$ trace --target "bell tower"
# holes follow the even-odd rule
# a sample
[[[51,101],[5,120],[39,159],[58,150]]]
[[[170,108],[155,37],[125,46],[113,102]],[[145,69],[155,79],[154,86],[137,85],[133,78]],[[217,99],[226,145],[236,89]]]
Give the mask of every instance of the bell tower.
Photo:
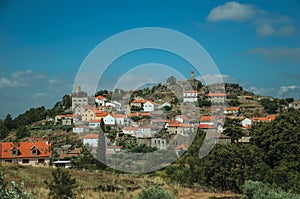
[[[190,74],[190,80],[193,81],[194,81],[194,71],[192,70]]]

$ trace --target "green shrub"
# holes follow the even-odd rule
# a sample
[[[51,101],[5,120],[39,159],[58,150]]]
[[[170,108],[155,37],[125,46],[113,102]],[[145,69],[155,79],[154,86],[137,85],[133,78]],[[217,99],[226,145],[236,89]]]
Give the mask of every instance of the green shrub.
[[[141,192],[134,198],[136,199],[174,199],[174,198],[173,194],[171,194],[167,191],[160,187],[156,186],[152,186],[146,189],[144,187]]]

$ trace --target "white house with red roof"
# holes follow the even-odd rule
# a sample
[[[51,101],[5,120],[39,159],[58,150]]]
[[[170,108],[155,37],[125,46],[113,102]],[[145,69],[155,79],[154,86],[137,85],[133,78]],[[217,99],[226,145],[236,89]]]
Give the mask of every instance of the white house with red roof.
[[[97,134],[88,134],[84,136],[83,135],[82,142],[83,140],[83,145],[88,145],[92,147],[97,147],[98,145],[98,141],[99,135]]]
[[[137,127],[133,127],[129,126],[128,127],[124,127],[122,130],[125,135],[127,135],[136,136],[138,132],[138,128]]]
[[[146,112],[151,112],[155,110],[155,103],[153,101],[150,100],[146,101],[143,105],[143,110]]]
[[[186,90],[184,91],[183,92],[183,102],[196,102],[198,99],[198,91],[196,90]]]
[[[226,98],[226,94],[224,93],[208,93],[207,97],[209,98],[212,103],[215,103],[220,104],[225,103]]]
[[[106,97],[99,95],[100,96],[96,96],[95,99],[95,103],[99,106],[104,106],[106,102]]]
[[[100,128],[101,122],[101,120],[93,120],[89,121],[89,128],[95,129],[96,128]]]
[[[171,134],[175,134],[188,135],[191,131],[192,133],[192,128],[189,124],[181,123],[169,123],[169,125],[167,127],[168,132]]]

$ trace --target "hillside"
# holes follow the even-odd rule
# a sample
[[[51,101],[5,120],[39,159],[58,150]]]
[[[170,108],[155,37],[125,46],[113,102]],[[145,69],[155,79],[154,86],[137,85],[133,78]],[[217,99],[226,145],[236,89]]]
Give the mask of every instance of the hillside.
[[[159,177],[152,177],[148,175],[120,174],[108,173],[110,172],[96,171],[92,172],[76,170],[70,170],[72,176],[76,178],[78,185],[78,199],[81,193],[85,199],[89,199],[98,198],[105,199],[118,198],[131,199],[144,187],[155,185],[161,186],[165,189],[176,195],[176,199],[205,199],[213,196],[220,198],[225,197],[230,198],[234,198],[239,195],[228,193],[217,193],[211,192],[207,189],[204,190],[198,189],[199,190],[187,188],[177,185],[168,183]],[[55,168],[43,167],[36,167],[7,164],[3,163],[0,167],[0,171],[4,173],[7,181],[16,181],[17,183],[24,182],[27,191],[31,193],[34,198],[48,198],[48,192],[44,180],[51,179],[51,172]]]

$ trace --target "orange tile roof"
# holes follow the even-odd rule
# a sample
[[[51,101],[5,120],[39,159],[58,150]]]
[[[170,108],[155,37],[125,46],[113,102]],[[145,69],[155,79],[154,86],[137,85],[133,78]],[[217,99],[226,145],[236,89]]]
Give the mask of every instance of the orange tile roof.
[[[191,126],[189,124],[181,123],[172,123],[167,126],[169,127],[183,127],[188,128]]]
[[[214,121],[215,120],[215,116],[201,116],[200,118],[200,122],[209,121]]]
[[[243,97],[246,99],[252,99],[253,97],[254,96],[246,95]]]
[[[128,115],[129,117],[140,116],[150,116],[151,115],[150,112],[132,112],[134,113],[129,113]]]
[[[83,136],[83,139],[98,139],[99,135],[97,134],[85,134],[87,135]]]
[[[227,95],[224,93],[208,93],[208,97],[224,97]]]
[[[105,97],[100,95],[95,97],[100,100],[102,99],[105,99]]]
[[[13,158],[22,158],[41,157],[50,157],[51,153],[50,152],[49,146],[50,148],[50,143],[46,141],[43,141],[39,142],[20,142],[15,144],[12,142],[4,142],[0,143],[1,147],[1,158],[7,159],[6,158],[12,159]],[[11,150],[14,148],[12,147],[16,147],[18,150],[18,155],[16,156],[11,156]],[[36,149],[37,147],[38,153],[37,155],[31,155],[31,150],[35,145]]]
[[[229,111],[238,111],[239,109],[239,107],[227,107],[226,110]]]
[[[111,114],[112,117],[117,118],[125,118],[126,116],[122,114]]]
[[[182,92],[189,93],[197,93],[199,91],[195,90],[186,90]]]
[[[216,127],[212,125],[206,124],[200,124],[198,125],[200,129],[215,129]]]
[[[90,120],[89,123],[101,123],[101,120]]]
[[[184,150],[188,150],[188,147],[186,145],[182,144],[178,146],[174,149],[179,150],[180,149]]]
[[[139,99],[135,99],[130,103],[142,103],[143,104],[147,102],[149,100]]]
[[[96,112],[96,117],[106,117],[108,114],[108,112],[98,112],[97,114]]]

